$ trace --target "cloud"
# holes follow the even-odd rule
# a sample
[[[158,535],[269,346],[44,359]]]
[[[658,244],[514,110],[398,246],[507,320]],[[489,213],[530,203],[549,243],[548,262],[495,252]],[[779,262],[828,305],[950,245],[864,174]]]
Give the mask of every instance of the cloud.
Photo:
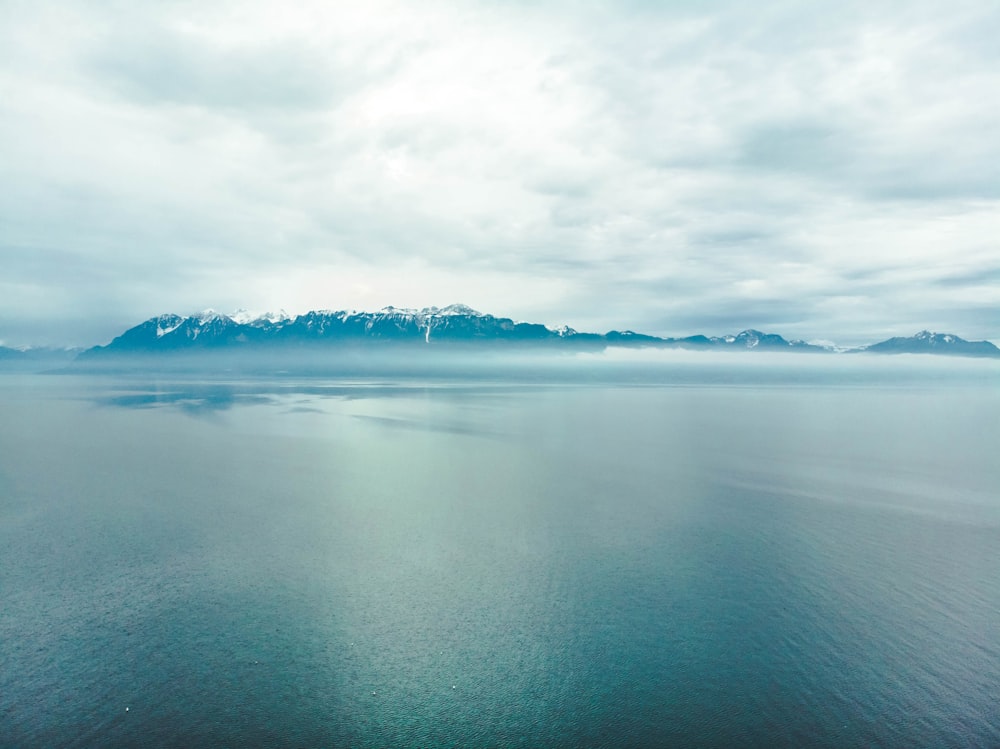
[[[1000,337],[996,322],[1000,171],[995,92],[1000,86],[1000,14],[989,2],[921,3],[687,3],[501,4],[452,2],[349,4],[214,2],[153,4],[47,3],[9,5],[1,29],[0,151],[8,183],[0,198],[1,336],[16,343],[92,343],[154,313],[203,307],[368,307],[466,302],[491,312],[585,329],[629,328],[664,334],[727,332],[754,325],[792,336],[865,342],[885,330],[934,327],[969,337]]]

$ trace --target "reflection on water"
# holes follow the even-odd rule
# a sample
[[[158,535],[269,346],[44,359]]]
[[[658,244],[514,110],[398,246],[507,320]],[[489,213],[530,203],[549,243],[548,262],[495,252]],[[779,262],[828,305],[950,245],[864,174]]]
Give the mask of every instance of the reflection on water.
[[[0,382],[0,746],[160,745],[443,746],[1000,746],[1000,592],[999,391],[963,373],[953,383],[937,374],[899,386],[879,373],[869,386],[812,371],[806,379],[757,369],[735,384],[696,385],[687,373],[660,385],[640,375],[620,382],[266,381],[163,381],[40,378]]]
[[[272,399],[266,395],[236,392],[232,387],[220,386],[191,386],[183,390],[177,391],[136,392],[131,393],[97,396],[93,400],[97,405],[139,409],[172,406],[191,413],[208,413],[231,408],[237,405],[269,404]]]
[[[481,427],[476,427],[454,421],[446,422],[430,422],[420,419],[408,419],[393,417],[362,414],[355,414],[354,418],[367,420],[372,423],[389,428],[409,430],[429,430],[469,436],[473,435],[478,436],[490,434],[490,431]]]
[[[98,381],[92,391],[88,388],[85,397],[100,406],[128,408],[154,408],[164,406],[172,406],[185,410],[224,410],[240,405],[284,405],[287,399],[294,396],[313,398],[331,398],[344,400],[367,399],[397,399],[432,394],[456,397],[473,393],[481,395],[491,392],[510,392],[512,385],[437,383],[430,384],[350,382],[316,384],[278,381],[213,382],[195,381],[174,381],[167,384],[149,384],[143,381],[102,383]],[[536,390],[545,386],[519,384],[513,387],[520,391]],[[297,406],[300,410],[309,406]]]

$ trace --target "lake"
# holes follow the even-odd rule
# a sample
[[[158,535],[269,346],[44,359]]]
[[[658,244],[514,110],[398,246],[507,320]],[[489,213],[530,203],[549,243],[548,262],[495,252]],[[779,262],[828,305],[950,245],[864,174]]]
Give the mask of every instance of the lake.
[[[0,375],[0,745],[15,747],[161,746],[430,747],[979,747],[1000,745],[1000,370],[994,361],[758,356],[585,357],[544,376],[325,379],[125,378]]]

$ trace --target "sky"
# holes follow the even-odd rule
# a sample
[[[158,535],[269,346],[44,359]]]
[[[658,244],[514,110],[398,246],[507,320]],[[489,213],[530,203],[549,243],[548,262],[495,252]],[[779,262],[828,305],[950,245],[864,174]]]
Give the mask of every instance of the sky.
[[[464,304],[500,316],[591,331],[630,329],[658,335],[725,334],[752,327],[794,338],[854,345],[927,329],[1000,342],[1000,7],[994,0],[819,2],[435,2],[90,2],[0,1],[0,340],[7,345],[94,345],[154,315],[197,311],[351,309]]]

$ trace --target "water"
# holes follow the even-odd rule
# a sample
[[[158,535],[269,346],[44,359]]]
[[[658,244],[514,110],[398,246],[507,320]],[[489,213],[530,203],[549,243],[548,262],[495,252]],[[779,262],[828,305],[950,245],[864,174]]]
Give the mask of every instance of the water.
[[[938,364],[919,375],[911,363],[830,365],[689,364],[662,370],[623,367],[571,382],[159,381],[0,376],[0,746],[760,746],[976,747],[1000,745],[1000,396],[995,362]]]

